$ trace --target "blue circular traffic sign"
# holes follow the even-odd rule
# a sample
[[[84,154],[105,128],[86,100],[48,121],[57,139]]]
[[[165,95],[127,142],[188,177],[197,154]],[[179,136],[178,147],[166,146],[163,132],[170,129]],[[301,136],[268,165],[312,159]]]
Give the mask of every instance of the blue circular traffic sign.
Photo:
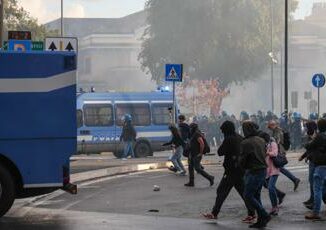
[[[322,88],[325,84],[325,76],[322,74],[315,74],[312,79],[312,83],[314,87],[318,88]]]

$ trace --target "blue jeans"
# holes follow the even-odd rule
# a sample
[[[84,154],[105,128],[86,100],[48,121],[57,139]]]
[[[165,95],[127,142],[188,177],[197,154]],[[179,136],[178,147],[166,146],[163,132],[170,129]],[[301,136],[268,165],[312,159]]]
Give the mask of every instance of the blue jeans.
[[[326,191],[322,191],[325,190],[326,178],[326,166],[318,166],[315,168],[314,177],[314,181],[313,185],[314,189],[314,203],[313,212],[318,215],[319,215],[321,207],[322,197],[325,192]]]
[[[130,154],[133,159],[135,157],[133,147],[133,142],[131,141],[124,141],[124,158],[127,158]]]
[[[271,202],[273,208],[278,206],[278,200],[277,195],[276,184],[278,177],[278,175],[272,175],[274,176],[270,176],[268,181],[268,185],[269,195]]]
[[[260,219],[268,217],[268,214],[264,208],[261,201],[261,192],[264,182],[265,184],[266,173],[266,169],[261,169],[263,170],[258,170],[254,172],[246,172],[245,177],[245,185],[244,196],[247,201],[252,205],[257,212],[259,221]]]
[[[283,167],[281,169],[280,167],[280,172],[290,179],[293,183],[294,183],[299,180],[299,179],[295,177],[292,173]]]
[[[175,169],[176,167],[177,171],[180,171],[185,172],[185,169],[183,164],[181,160],[182,155],[183,151],[183,148],[184,147],[180,146],[175,149],[175,152],[171,158],[172,163],[173,163]]]

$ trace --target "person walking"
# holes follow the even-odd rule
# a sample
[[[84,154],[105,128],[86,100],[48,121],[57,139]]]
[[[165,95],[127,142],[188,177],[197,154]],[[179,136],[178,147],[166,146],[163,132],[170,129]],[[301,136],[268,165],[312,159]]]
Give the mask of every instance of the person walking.
[[[209,219],[217,219],[221,208],[225,200],[234,186],[235,190],[236,189],[242,199],[243,199],[247,209],[248,216],[241,221],[247,223],[251,223],[255,221],[256,217],[254,208],[245,200],[243,195],[244,189],[244,172],[239,166],[238,161],[240,153],[240,147],[243,137],[236,133],[236,129],[234,123],[230,121],[225,121],[220,128],[224,136],[224,140],[218,150],[218,156],[224,156],[224,160],[223,165],[225,171],[224,172],[222,179],[219,184],[216,193],[217,194],[214,206],[211,213],[202,214],[204,218]]]
[[[283,130],[280,128],[279,127],[276,121],[272,120],[268,122],[268,128],[271,130],[272,134],[271,136],[275,139],[277,146],[278,144],[279,150],[280,152],[285,154],[286,152],[286,151],[283,145],[284,145],[284,139]],[[294,191],[296,191],[299,185],[301,180],[293,175],[291,172],[284,167],[282,167],[281,169],[280,167],[280,172],[292,181],[294,185]]]
[[[178,130],[175,125],[171,124],[170,126],[169,124],[169,130],[171,131],[172,137],[171,141],[163,144],[163,146],[167,146],[172,145],[172,146],[174,150],[173,156],[171,157],[171,161],[173,165],[174,166],[168,169],[174,172],[178,172],[181,175],[186,175],[186,171],[182,162],[181,157],[182,159],[182,155],[185,145],[185,143],[182,138]]]
[[[189,182],[185,184],[185,186],[190,187],[194,187],[194,170],[196,170],[196,172],[200,174],[204,177],[210,182],[210,186],[213,186],[214,182],[214,176],[213,176],[209,174],[202,168],[201,163],[202,157],[204,153],[205,144],[204,142],[203,135],[200,131],[197,124],[195,123],[191,123],[190,126],[190,137],[191,135],[189,142],[190,145],[188,161],[189,181]]]
[[[186,144],[189,140],[190,136],[190,129],[189,125],[184,121],[186,121],[186,117],[182,114],[178,116],[178,125],[179,131],[181,135],[181,137]]]
[[[120,137],[120,141],[123,141],[124,145],[124,152],[122,160],[126,160],[130,154],[131,158],[134,158],[135,156],[133,148],[133,143],[136,139],[136,135],[137,135],[136,131],[133,125],[132,124],[132,119],[131,115],[127,114],[124,117],[124,121],[122,131],[122,133]]]
[[[314,137],[312,141],[305,145],[305,148],[309,151],[311,151],[311,159],[313,162],[315,167],[313,179],[313,184],[314,200],[313,211],[305,216],[306,219],[313,220],[317,220],[321,219],[320,214],[321,207],[321,203],[323,196],[326,196],[326,119],[320,119],[317,123],[319,133]]]
[[[310,191],[310,196],[308,200],[303,202],[304,206],[308,208],[308,209],[312,209],[313,207],[313,201],[314,197],[313,188],[313,177],[315,169],[315,166],[311,158],[312,157],[311,155],[312,151],[306,150],[303,155],[300,156],[298,160],[301,161],[306,160],[304,161],[309,162],[309,174],[308,178]],[[313,139],[316,134],[318,129],[317,124],[314,120],[308,120],[305,125],[306,126],[307,138],[307,143],[308,143],[313,140]]]
[[[266,132],[259,136],[264,139],[267,144],[266,145],[266,155],[267,173],[265,186],[268,190],[272,208],[270,212],[270,215],[278,215],[279,210],[279,206],[278,205],[282,203],[284,198],[287,195],[276,188],[276,184],[278,177],[280,173],[280,169],[275,166],[273,161],[272,158],[277,156],[279,152],[278,146],[274,138],[269,136]]]
[[[244,196],[248,203],[250,203],[255,209],[258,215],[258,219],[256,223],[249,226],[251,228],[261,228],[266,226],[271,219],[271,217],[266,211],[262,204],[261,199],[261,192],[266,176],[266,170],[267,166],[265,161],[266,155],[265,141],[260,137],[258,137],[258,125],[254,123],[249,121],[245,121],[242,126],[243,126],[243,131],[245,138],[242,142],[241,145],[240,164],[245,171],[245,183]]]

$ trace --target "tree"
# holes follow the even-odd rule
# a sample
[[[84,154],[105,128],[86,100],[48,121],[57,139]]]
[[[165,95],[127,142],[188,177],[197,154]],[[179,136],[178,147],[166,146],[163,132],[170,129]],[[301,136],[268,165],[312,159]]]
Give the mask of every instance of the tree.
[[[186,71],[192,78],[203,79],[219,79],[223,87],[227,87],[232,82],[241,83],[246,80],[258,78],[270,63],[269,55],[270,49],[270,28],[271,24],[270,9],[270,0],[154,0],[148,0],[145,7],[148,13],[148,25],[143,36],[142,50],[139,56],[143,69],[151,73],[153,79],[159,82],[164,75],[164,63],[183,63]],[[281,43],[284,21],[284,0],[273,0],[274,8],[274,44],[276,48]],[[291,9],[296,10],[296,1],[293,0]]]
[[[58,31],[56,30],[50,30],[52,31],[47,30],[45,26],[43,25],[39,25],[37,19],[30,16],[30,14],[25,10],[21,7],[19,6],[17,0],[5,0],[4,3],[5,3],[4,8],[5,15],[4,20],[4,26],[5,36],[7,35],[6,31],[11,30],[24,30],[31,31],[33,40],[43,40],[47,36],[58,35]]]

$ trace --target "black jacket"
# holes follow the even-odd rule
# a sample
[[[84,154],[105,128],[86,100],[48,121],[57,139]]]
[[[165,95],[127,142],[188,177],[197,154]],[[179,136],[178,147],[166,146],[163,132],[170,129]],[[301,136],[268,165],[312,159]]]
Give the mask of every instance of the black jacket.
[[[163,146],[168,146],[173,144],[175,147],[176,148],[180,146],[185,147],[185,143],[180,136],[172,136],[172,140],[169,142],[163,144]]]
[[[253,171],[264,169],[268,168],[265,160],[266,154],[266,144],[265,140],[257,136],[258,134],[258,126],[251,122],[245,122],[243,125],[243,130],[245,135],[245,139],[243,140],[241,144],[240,164],[244,170]]]
[[[120,137],[120,142],[121,140],[126,141],[132,141],[136,140],[136,131],[132,124],[128,123],[125,123],[123,127],[121,136]]]
[[[186,140],[190,139],[190,128],[188,124],[186,123],[181,123],[177,126],[179,126],[179,130],[182,138],[183,140],[184,141],[188,141]]]
[[[198,142],[198,138],[203,137],[203,134],[198,130],[196,130],[192,135],[190,139],[190,152],[191,156],[197,156],[200,152],[200,143]]]
[[[234,134],[225,138],[218,150],[218,155],[220,156],[224,156],[224,159],[223,166],[227,172],[234,172],[239,171],[239,166],[238,162],[240,154],[241,144],[242,140],[243,142],[243,137],[238,134]]]
[[[240,170],[238,161],[239,159],[241,143],[243,141],[243,137],[236,133],[235,130],[235,125],[230,121],[226,121],[220,126],[221,130],[224,135],[224,139],[222,144],[221,145],[218,150],[218,155],[220,156],[224,156],[224,160],[223,165],[227,174],[232,173],[242,173],[242,170]]]
[[[323,133],[318,133],[314,139],[305,145],[306,150],[309,151],[310,159],[316,166],[325,165],[326,165],[326,134],[325,132]]]

